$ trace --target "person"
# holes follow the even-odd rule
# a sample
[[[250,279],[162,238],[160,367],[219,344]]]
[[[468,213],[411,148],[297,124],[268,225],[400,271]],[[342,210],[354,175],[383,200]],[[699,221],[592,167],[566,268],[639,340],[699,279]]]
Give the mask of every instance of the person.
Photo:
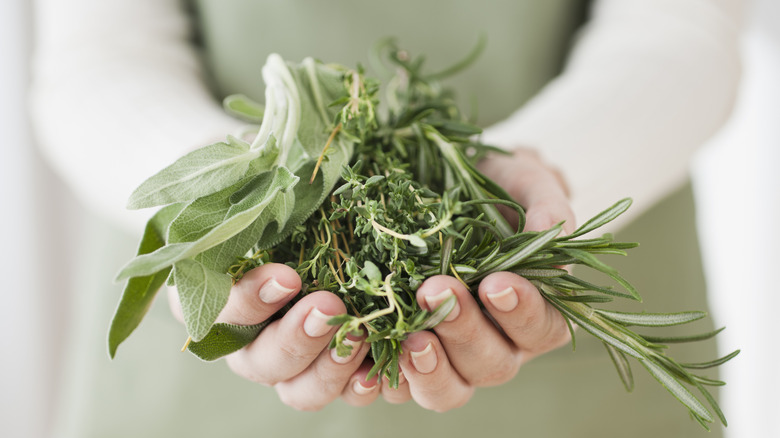
[[[176,1],[36,2],[37,41],[32,110],[42,150],[78,197],[103,215],[136,230],[148,213],[126,213],[123,206],[133,187],[189,149],[223,138],[239,126],[222,112],[215,96],[237,91],[259,94],[258,65],[271,50],[293,60],[309,56],[351,64],[378,38],[393,33],[413,53],[427,53],[433,68],[459,58],[485,28],[490,42],[481,61],[454,83],[459,90],[478,96],[481,124],[490,125],[484,140],[515,151],[512,160],[487,159],[482,168],[528,208],[529,229],[542,229],[565,218],[568,228],[627,194],[636,198],[629,215],[615,225],[690,221],[689,211],[667,211],[689,203],[684,194],[659,202],[683,183],[689,155],[728,117],[739,75],[737,44],[741,1],[601,0],[589,7],[582,1],[456,2],[446,11],[433,2],[337,3],[198,1],[189,14]],[[652,435],[687,436],[698,428],[662,389],[643,387],[627,400],[606,356],[580,341],[576,355],[559,348],[570,336],[563,320],[521,277],[500,272],[482,282],[479,294],[490,316],[484,316],[474,300],[449,277],[431,277],[417,292],[422,305],[429,306],[453,293],[460,309],[433,331],[410,335],[401,364],[405,381],[397,391],[365,380],[365,344],[346,362],[334,360],[326,346],[333,329],[323,324],[324,316],[344,311],[337,296],[322,293],[306,295],[285,317],[269,326],[253,344],[226,360],[232,372],[274,387],[278,396],[209,366],[170,355],[182,331],[164,312],[154,312],[111,365],[96,362],[106,321],[117,296],[85,292],[78,296],[79,308],[102,308],[80,319],[79,338],[64,366],[68,376],[55,426],[57,436],[167,435],[177,433],[295,436],[321,435],[420,436],[433,434],[515,436],[519,430],[533,436],[614,435],[628,427]],[[277,264],[255,269],[235,287],[221,319],[237,323],[261,322],[297,292],[299,284],[293,272]],[[112,227],[92,219],[93,230],[81,264],[95,272],[110,272],[132,254],[131,244]],[[702,291],[688,290],[674,302],[704,305]],[[105,289],[107,274],[101,280],[81,275],[80,289]],[[194,21],[205,51],[203,61],[189,36],[190,20]],[[696,283],[696,263],[673,281]],[[677,256],[690,256],[681,239],[665,230],[678,246]],[[658,277],[663,268],[649,269],[640,256],[645,277]],[[282,404],[319,413],[304,413],[282,408]],[[78,118],[65,117],[76,107]],[[338,399],[362,409],[346,408]],[[660,202],[666,213],[651,208]]]

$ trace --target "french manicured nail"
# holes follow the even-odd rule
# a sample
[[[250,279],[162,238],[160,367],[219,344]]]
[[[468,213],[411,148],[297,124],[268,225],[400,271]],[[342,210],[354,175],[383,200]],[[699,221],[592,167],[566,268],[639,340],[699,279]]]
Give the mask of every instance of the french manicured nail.
[[[412,363],[417,371],[423,374],[427,374],[433,372],[437,364],[437,359],[436,354],[431,343],[428,343],[426,347],[422,351],[416,352],[412,351],[410,354]]]
[[[494,307],[500,311],[507,312],[514,310],[518,303],[518,299],[516,291],[510,286],[504,290],[496,293],[490,293],[486,294],[487,298]]]
[[[263,284],[259,291],[259,296],[262,301],[268,304],[273,304],[279,302],[291,293],[295,291],[295,289],[285,287],[278,283],[275,278],[271,278]]]
[[[322,336],[330,331],[332,327],[326,323],[330,320],[331,316],[324,314],[315,307],[309,313],[304,322],[303,328],[305,333],[309,336],[314,338]]]
[[[353,384],[353,390],[356,394],[361,395],[367,395],[371,393],[377,387],[376,383],[372,384],[365,382],[365,384],[370,386],[365,386],[360,380],[356,380]]]
[[[342,357],[337,354],[337,349],[333,348],[330,350],[331,356],[334,362],[342,364],[345,364],[351,361],[359,350],[360,350],[362,342],[349,339],[345,339],[344,344],[348,346],[352,346],[352,348],[349,355],[345,357]]]
[[[425,300],[427,304],[431,311],[435,310],[437,307],[447,299],[455,295],[451,288],[447,288],[447,289],[443,291],[436,295],[425,296]],[[458,317],[460,312],[460,308],[459,304],[456,299],[455,305],[453,308],[444,320],[444,321],[448,322],[453,320]]]

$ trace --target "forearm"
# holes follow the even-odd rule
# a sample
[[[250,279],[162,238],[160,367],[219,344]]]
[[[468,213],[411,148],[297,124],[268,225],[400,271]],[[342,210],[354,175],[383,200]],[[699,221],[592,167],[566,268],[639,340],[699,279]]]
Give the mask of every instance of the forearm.
[[[596,4],[591,19],[574,47],[565,71],[526,106],[506,120],[486,132],[485,141],[507,147],[521,145],[537,147],[547,161],[560,169],[570,185],[573,205],[578,220],[584,220],[622,197],[634,196],[635,204],[621,224],[640,213],[682,182],[686,176],[689,158],[700,145],[716,131],[729,114],[736,93],[739,76],[738,33],[742,1],[717,1],[604,0]]]
[[[204,141],[218,141],[238,127],[240,123],[228,118],[207,90],[197,52],[191,43],[188,17],[177,0],[84,0],[65,2],[54,0],[38,0],[35,6],[36,39],[31,96],[31,113],[37,139],[44,156],[70,187],[88,206],[137,231],[149,212],[125,212],[125,202],[135,186],[188,150],[202,146]]]

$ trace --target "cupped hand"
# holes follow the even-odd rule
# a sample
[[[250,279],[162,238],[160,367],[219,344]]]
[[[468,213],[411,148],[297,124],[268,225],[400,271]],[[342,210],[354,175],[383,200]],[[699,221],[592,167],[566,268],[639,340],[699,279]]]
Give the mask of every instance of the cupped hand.
[[[397,389],[390,388],[385,381],[382,390],[383,397],[394,404],[412,399],[424,408],[439,411],[450,410],[466,403],[477,387],[499,385],[513,378],[523,364],[532,358],[564,345],[570,340],[570,333],[564,318],[541,295],[530,282],[518,275],[506,271],[488,275],[478,286],[478,298],[484,305],[484,312],[464,284],[450,276],[438,276],[427,279],[417,291],[417,299],[421,306],[430,310],[451,296],[456,296],[457,304],[445,320],[435,327],[433,332],[413,333],[402,345],[404,353],[399,360],[404,379]],[[486,159],[480,165],[480,170],[506,189],[510,195],[526,208],[526,231],[543,231],[564,220],[563,232],[572,233],[575,224],[564,182],[557,172],[543,163],[535,152],[519,148],[511,157],[499,156]],[[507,217],[516,224],[518,219],[506,211]]]
[[[345,313],[346,309],[340,298],[330,292],[318,291],[303,296],[281,318],[270,323],[253,342],[244,348],[226,357],[227,364],[235,373],[251,381],[274,387],[283,403],[300,410],[318,410],[342,395],[347,402],[354,405],[366,405],[375,399],[380,393],[376,378],[365,381],[371,365],[362,363],[371,347],[354,336],[347,341],[353,345],[350,357],[338,357],[336,350],[327,348],[338,327],[329,325],[327,321],[333,316]],[[301,281],[296,272],[286,265],[272,263],[250,270],[232,289],[227,303],[217,321],[242,325],[254,325],[269,319],[300,292]],[[176,315],[178,306],[174,292],[172,306]]]
[[[328,318],[347,312],[343,302],[334,294],[323,291],[308,294],[300,299],[279,319],[269,324],[250,345],[226,357],[229,367],[237,374],[249,380],[274,387],[283,403],[301,410],[317,410],[340,397],[351,405],[360,406],[372,403],[380,394],[391,404],[413,400],[426,409],[446,411],[466,404],[477,387],[497,385],[512,379],[523,364],[532,358],[566,344],[571,336],[562,316],[546,302],[530,282],[513,273],[499,272],[487,276],[478,286],[478,298],[484,305],[484,312],[469,290],[454,277],[438,276],[427,279],[416,292],[421,307],[431,310],[450,296],[456,296],[457,304],[445,320],[429,332],[412,333],[402,345],[403,353],[400,358],[401,376],[398,388],[391,388],[386,379],[365,379],[373,363],[366,357],[370,347],[359,338],[351,338],[352,354],[343,359],[327,346],[338,328],[327,324]],[[564,182],[555,170],[545,165],[533,151],[520,149],[510,157],[491,157],[481,163],[480,168],[526,208],[526,231],[542,231],[564,220],[563,232],[570,233],[575,227]],[[267,320],[299,293],[302,282],[293,269],[281,264],[262,265],[247,273],[233,288],[219,321],[243,325],[253,325]],[[511,211],[505,211],[508,219],[517,223]],[[174,314],[178,306],[172,293]]]

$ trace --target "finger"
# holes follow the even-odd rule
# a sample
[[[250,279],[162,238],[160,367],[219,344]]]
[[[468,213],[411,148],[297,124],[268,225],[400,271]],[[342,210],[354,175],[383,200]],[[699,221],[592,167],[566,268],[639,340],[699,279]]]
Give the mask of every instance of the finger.
[[[394,388],[390,384],[389,379],[385,376],[382,377],[381,390],[382,395],[385,401],[392,404],[400,404],[405,403],[412,399],[409,387],[409,384],[401,370],[399,370],[399,379],[398,386]]]
[[[302,411],[315,411],[322,408],[340,396],[344,391],[351,378],[361,365],[371,347],[360,339],[353,338],[348,340],[349,344],[353,347],[349,356],[341,357],[336,354],[336,349],[324,349],[310,366],[292,379],[278,383],[275,387],[280,398],[287,405]],[[380,392],[376,389],[374,397]]]
[[[570,332],[563,316],[543,298],[535,286],[521,276],[507,272],[492,273],[483,279],[479,287],[479,296],[486,309],[508,337],[522,351],[522,362],[526,362],[536,356],[564,345],[571,340]]]
[[[218,321],[242,325],[250,325],[259,323],[266,320],[282,307],[301,289],[301,279],[293,269],[283,264],[269,263],[251,270],[239,281],[232,288],[226,305],[220,314]]]
[[[561,174],[553,167],[543,162],[540,156],[533,150],[520,148],[513,151],[511,158],[501,157],[493,157],[485,159],[480,164],[480,169],[492,178],[526,209],[526,222],[525,231],[540,231],[548,229],[561,221],[565,221],[563,227],[565,233],[570,234],[574,230],[576,222],[569,201],[568,190]],[[507,213],[507,217],[512,217],[511,213]]]
[[[342,398],[347,404],[358,407],[368,405],[377,399],[381,392],[381,385],[377,376],[373,376],[369,379],[366,378],[373,364],[372,360],[365,360],[362,364],[349,380],[342,393]]]
[[[168,288],[167,294],[168,302],[171,311],[176,320],[183,324],[184,324],[184,319],[183,312],[177,290],[175,286],[172,286]]]
[[[429,332],[418,332],[410,335],[408,339],[402,343],[403,353],[400,358],[399,363],[409,384],[409,388],[412,398],[422,407],[439,412],[444,412],[464,405],[473,394],[474,389],[464,381],[451,365],[445,352],[436,335]]]
[[[433,310],[446,299],[453,296],[457,299],[457,304],[446,318],[439,324],[434,329],[452,365],[469,384],[477,386],[487,386],[500,384],[506,382],[516,374],[519,367],[518,350],[485,315],[479,305],[465,286],[456,279],[448,276],[436,276],[428,279],[418,288],[417,299],[421,306],[429,310]]]
[[[329,292],[319,291],[307,295],[295,304],[281,319],[269,324],[253,342],[246,347],[228,356],[227,361],[231,369],[239,375],[250,380],[267,385],[273,385],[292,378],[310,366],[328,345],[337,328],[328,324],[328,320],[333,316],[345,313],[345,306],[337,296]]]

